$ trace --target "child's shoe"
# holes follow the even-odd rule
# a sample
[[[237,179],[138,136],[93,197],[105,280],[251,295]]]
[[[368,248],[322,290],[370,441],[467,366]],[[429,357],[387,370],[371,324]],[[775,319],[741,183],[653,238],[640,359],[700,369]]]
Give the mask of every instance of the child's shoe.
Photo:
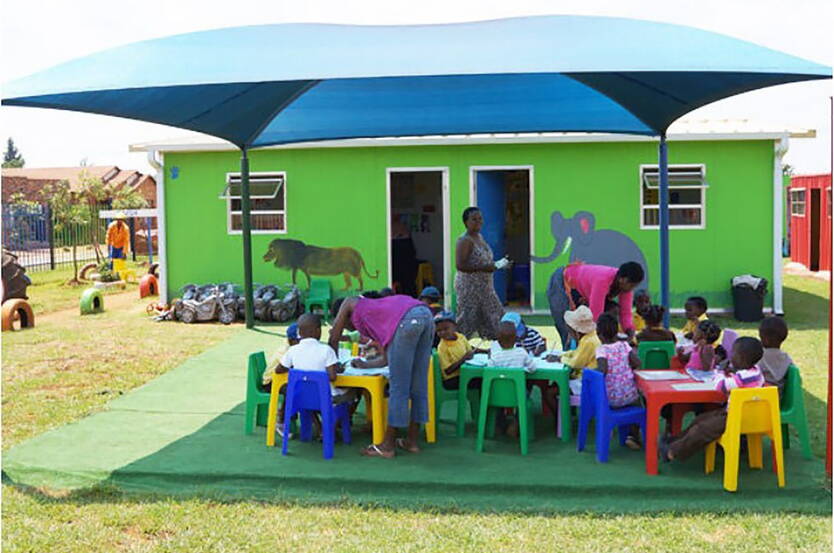
[[[629,435],[625,441],[625,446],[631,450],[637,451],[643,448],[638,437],[633,436]]]

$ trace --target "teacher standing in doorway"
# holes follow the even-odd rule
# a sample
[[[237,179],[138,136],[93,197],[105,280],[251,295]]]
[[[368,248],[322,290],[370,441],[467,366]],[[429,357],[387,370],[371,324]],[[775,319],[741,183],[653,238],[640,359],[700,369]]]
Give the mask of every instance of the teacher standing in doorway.
[[[481,234],[484,221],[481,211],[476,207],[469,207],[464,210],[462,218],[467,231],[458,240],[456,246],[456,266],[457,272],[454,283],[457,300],[458,317],[457,322],[459,332],[468,337],[477,332],[480,337],[486,339],[496,339],[498,324],[504,313],[504,309],[494,289],[492,272],[506,268],[510,263],[506,257],[496,262],[493,257],[493,252]]]

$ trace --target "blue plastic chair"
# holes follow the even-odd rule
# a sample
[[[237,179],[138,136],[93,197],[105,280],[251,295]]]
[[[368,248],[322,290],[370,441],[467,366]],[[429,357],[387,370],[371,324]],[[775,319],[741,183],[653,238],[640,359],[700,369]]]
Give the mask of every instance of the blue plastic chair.
[[[605,384],[605,376],[596,370],[586,369],[582,373],[582,385],[577,443],[577,450],[581,452],[585,447],[588,427],[592,418],[596,419],[595,436],[597,461],[604,463],[608,461],[610,439],[612,430],[617,427],[620,446],[624,445],[627,437],[630,425],[639,423],[644,439],[646,435],[646,408],[633,406],[612,409],[609,404]]]
[[[342,441],[347,444],[351,443],[350,427],[350,417],[347,403],[333,406],[329,379],[326,371],[306,371],[293,369],[289,372],[286,395],[286,405],[284,423],[284,433],[282,443],[282,455],[287,455],[291,418],[298,412],[300,420],[300,441],[310,441],[312,437],[312,412],[317,411],[321,413],[322,436],[323,446],[323,458],[328,459],[333,458],[335,438],[336,423],[341,421],[342,429]]]

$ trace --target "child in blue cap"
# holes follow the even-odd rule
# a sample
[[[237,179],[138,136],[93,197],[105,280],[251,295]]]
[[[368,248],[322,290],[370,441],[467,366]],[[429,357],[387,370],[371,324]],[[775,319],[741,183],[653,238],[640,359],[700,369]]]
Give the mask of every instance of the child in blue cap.
[[[298,324],[293,323],[287,327],[286,332],[287,347],[281,353],[277,355],[277,359],[280,359],[285,354],[287,349],[299,343]],[[268,392],[271,390],[272,377],[278,364],[277,360],[268,364],[262,376],[262,383],[263,391]],[[280,436],[283,430],[284,409],[278,409],[278,422],[276,426],[276,431]],[[283,396],[287,387],[285,384],[279,392]]]
[[[421,291],[419,299],[429,307],[433,315],[436,315],[442,311],[443,307],[441,303],[441,294],[437,288],[433,286],[428,286]]]
[[[546,341],[537,330],[526,325],[519,313],[508,312],[501,318],[501,322],[510,322],[514,324],[516,328],[517,341],[516,345],[521,347],[527,351],[531,356],[538,356],[546,350]]]

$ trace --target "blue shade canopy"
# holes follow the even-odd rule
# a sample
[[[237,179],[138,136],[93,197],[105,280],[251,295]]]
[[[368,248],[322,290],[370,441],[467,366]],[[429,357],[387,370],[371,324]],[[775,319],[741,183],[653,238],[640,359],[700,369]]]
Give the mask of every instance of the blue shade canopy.
[[[242,147],[342,138],[497,132],[591,131],[654,135],[663,133],[674,120],[700,106],[738,93],[778,84],[831,77],[831,68],[736,39],[684,26],[608,17],[541,16],[458,24],[406,26],[357,26],[322,24],[282,24],[241,27],[191,33],[130,44],[74,60],[5,85],[2,104],[52,108],[112,115],[186,128],[222,138]]]

